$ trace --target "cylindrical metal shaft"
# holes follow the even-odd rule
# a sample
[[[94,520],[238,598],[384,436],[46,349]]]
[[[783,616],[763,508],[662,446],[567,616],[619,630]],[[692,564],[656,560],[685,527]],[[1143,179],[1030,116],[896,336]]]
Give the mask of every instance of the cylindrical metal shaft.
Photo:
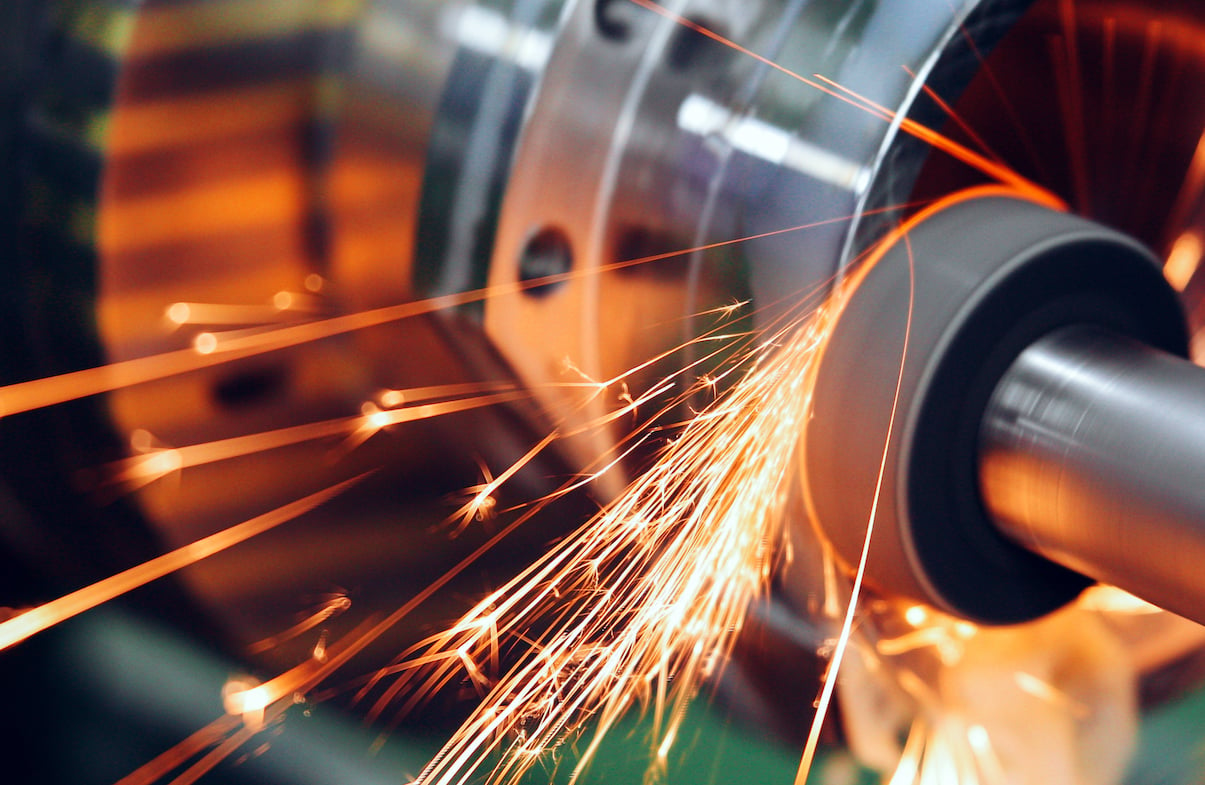
[[[1205,624],[1205,368],[1098,328],[1074,327],[1055,332],[1024,350],[997,385],[985,414],[980,435],[980,479],[983,502],[1001,530],[1023,546],[1093,578],[1121,587],[1156,604]]]

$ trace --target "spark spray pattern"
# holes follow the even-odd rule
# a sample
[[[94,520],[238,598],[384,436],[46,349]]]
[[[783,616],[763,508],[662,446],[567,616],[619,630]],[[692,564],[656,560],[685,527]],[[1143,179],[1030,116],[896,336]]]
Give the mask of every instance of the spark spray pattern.
[[[664,766],[688,705],[704,680],[717,672],[742,628],[749,605],[767,592],[772,574],[784,557],[783,539],[789,491],[796,469],[795,450],[808,408],[809,372],[824,336],[828,309],[758,350],[749,371],[726,397],[692,419],[655,465],[609,507],[510,582],[491,593],[447,631],[426,640],[378,677],[396,677],[371,711],[378,717],[401,692],[408,695],[403,712],[463,675],[488,696],[416,781],[422,783],[458,783],[474,772],[488,772],[490,782],[513,782],[565,742],[583,737],[588,720],[594,731],[572,775],[576,781],[608,731],[630,708],[652,711],[657,768]],[[505,676],[494,683],[489,673],[517,642],[525,650]]]

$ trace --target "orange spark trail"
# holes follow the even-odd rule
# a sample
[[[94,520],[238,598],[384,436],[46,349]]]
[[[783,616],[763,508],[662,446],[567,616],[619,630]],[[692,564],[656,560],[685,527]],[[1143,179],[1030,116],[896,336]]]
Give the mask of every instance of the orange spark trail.
[[[1074,0],[1059,0],[1059,15],[1063,35],[1050,38],[1051,53],[1063,120],[1064,136],[1072,173],[1077,211],[1083,215],[1091,215],[1091,209],[1086,135],[1084,125],[1083,80]]]
[[[115,785],[150,785],[157,782],[203,750],[219,743],[240,728],[240,719],[225,715],[196,732],[184,741],[148,762],[135,771],[118,781]]]
[[[1169,212],[1168,226],[1180,227],[1185,225],[1191,211],[1205,190],[1205,133],[1203,133],[1197,143],[1183,183]]]
[[[1016,108],[981,50],[966,26],[960,26],[963,39],[973,54],[978,65],[978,72],[986,78],[995,97],[996,102],[1002,109],[1008,118],[1014,134],[1021,142],[1031,163],[1039,174],[1039,182],[1050,182],[1050,178],[1028,128],[1021,120]]]
[[[178,470],[232,459],[255,453],[340,435],[357,434],[365,438],[383,428],[516,401],[529,397],[528,392],[516,391],[459,400],[414,405],[392,410],[377,410],[367,414],[310,423],[216,441],[160,450],[133,457],[108,465],[112,474],[109,482],[146,484]]]
[[[310,659],[266,682],[225,696],[225,702],[230,713],[217,719],[119,781],[116,785],[152,785],[182,764],[207,748],[211,751],[170,784],[183,785],[194,782],[253,738],[258,728],[278,721],[294,703],[294,695],[309,692],[480,558],[534,515],[533,511],[513,522],[417,595],[384,619],[364,621],[328,649],[325,661]],[[245,724],[238,715],[262,712],[263,717],[254,724]],[[323,492],[332,496],[347,486],[359,481],[359,477]]]
[[[828,666],[820,697],[795,779],[795,785],[804,785],[813,765],[821,734],[823,722],[827,716],[840,669],[849,643],[863,583],[877,515],[884,476],[887,469],[888,449],[897,414],[898,400],[904,377],[913,317],[913,303],[915,292],[915,266],[907,230],[944,204],[923,213],[897,230],[896,236],[890,236],[877,247],[884,251],[894,245],[898,237],[906,244],[909,266],[909,301],[904,328],[903,344],[889,419],[863,545],[841,629]],[[873,258],[865,269],[870,269],[877,260]]]
[[[748,605],[766,592],[780,549],[789,485],[795,472],[795,449],[807,405],[808,368],[822,333],[820,319],[780,334],[756,349],[754,365],[732,391],[701,416],[692,419],[654,467],[609,507],[513,580],[487,597],[451,629],[430,639],[390,672],[401,675],[385,696],[396,695],[402,686],[414,686],[407,707],[462,673],[486,687],[486,670],[503,643],[517,638],[531,644],[515,668],[493,686],[489,696],[418,780],[426,785],[449,785],[481,771],[493,782],[513,782],[538,761],[541,753],[583,733],[588,718],[598,725],[578,767],[578,775],[594,754],[601,739],[630,707],[649,705],[658,734],[657,765],[662,767],[696,687],[719,667],[742,626]],[[497,752],[506,755],[495,769],[490,761]],[[778,340],[785,345],[770,354]]]
[[[878,114],[886,120],[899,120],[901,130],[1004,184],[1034,202],[1062,207],[1063,201],[1048,190],[1024,177],[1006,165],[994,161],[964,146],[928,127],[907,117],[900,118],[896,113],[821,75],[816,75],[817,79],[849,97],[850,101],[873,113]]]
[[[553,431],[536,444],[527,452],[496,478],[489,476],[487,471],[486,482],[472,488],[472,497],[446,520],[456,523],[452,536],[462,533],[474,519],[481,520],[487,509],[493,509],[489,506],[493,501],[494,495],[500,487],[531,461],[549,445],[559,437],[557,432]]]
[[[277,647],[283,642],[288,641],[341,614],[351,607],[351,599],[345,594],[337,594],[321,604],[318,608],[293,626],[281,632],[247,646],[248,653],[253,654],[265,652]]]
[[[52,601],[30,609],[0,623],[0,650],[8,648],[59,623],[116,598],[126,593],[270,530],[315,508],[346,490],[368,475],[362,475],[320,491],[187,545]]]
[[[730,48],[819,91],[857,107],[887,122],[898,122],[901,130],[1002,182],[1043,202],[1055,199],[1048,191],[1009,168],[990,159],[919,123],[878,104],[826,77],[816,74],[809,78],[745,47],[693,21],[662,7],[651,0],[628,0],[633,3]]]
[[[959,127],[984,154],[990,157],[992,161],[1003,164],[1003,160],[971,126],[956,110],[926,82],[922,87],[923,92],[941,109],[943,113]],[[914,81],[918,78],[914,70],[907,66],[902,68]]]
[[[665,260],[697,252],[707,251],[848,221],[850,217],[844,216],[664,253],[492,287],[453,294],[283,327],[223,338],[207,333],[209,343],[203,347],[177,350],[0,387],[0,418],[178,375],[350,333],[557,283]]]

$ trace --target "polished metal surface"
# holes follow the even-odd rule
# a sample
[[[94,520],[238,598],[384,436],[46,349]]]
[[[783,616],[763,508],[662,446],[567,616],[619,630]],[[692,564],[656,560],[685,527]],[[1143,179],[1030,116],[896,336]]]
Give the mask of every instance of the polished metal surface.
[[[996,388],[984,417],[980,450],[980,477],[984,503],[1000,529],[1025,547],[1098,580],[1122,587],[1149,601],[1203,623],[1205,617],[1205,369],[1101,329],[1070,328],[1049,335],[1022,352]]]
[[[628,1],[569,3],[517,144],[489,264],[489,285],[500,292],[484,304],[484,327],[491,340],[558,423],[575,430],[601,414],[607,402],[566,384],[566,360],[592,380],[626,379],[631,389],[648,388],[684,362],[689,350],[653,367],[643,363],[694,338],[707,320],[696,315],[740,301],[757,325],[773,331],[811,305],[858,249],[853,240],[883,160],[901,135],[899,124],[922,91],[922,84],[979,3],[962,0],[954,3],[679,0],[662,4],[659,11]],[[562,232],[571,251],[573,276],[541,296],[511,292],[529,239],[548,228]],[[580,463],[597,462],[616,434],[594,431],[566,444]],[[887,115],[865,111],[820,80],[834,80],[861,99],[892,109]],[[599,8],[622,17],[622,29],[598,25]],[[990,14],[1010,22],[1020,10],[992,7]],[[681,22],[704,27],[722,40],[711,38]]]

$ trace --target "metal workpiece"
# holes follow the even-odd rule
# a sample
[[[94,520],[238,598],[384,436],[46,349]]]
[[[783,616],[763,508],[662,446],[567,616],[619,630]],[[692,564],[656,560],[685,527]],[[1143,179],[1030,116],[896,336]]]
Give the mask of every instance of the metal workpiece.
[[[959,196],[922,214],[865,274],[846,300],[819,361],[810,420],[804,436],[802,479],[812,515],[847,564],[857,565],[871,523],[866,580],[884,594],[913,598],[981,623],[1013,623],[1043,615],[1075,597],[1089,582],[1084,576],[1018,545],[999,531],[979,496],[979,426],[998,383],[1017,356],[1038,340],[1069,325],[1095,325],[1180,355],[1187,353],[1182,312],[1156,261],[1135,241],[1095,223],[1024,200],[989,192]]]
[[[1101,329],[1078,327],[1056,332],[1023,351],[995,389],[983,420],[979,456],[980,481],[985,506],[998,528],[1027,548],[1100,581],[1120,586],[1162,607],[1205,623],[1205,414],[1205,368]]]
[[[591,379],[624,377],[632,389],[654,385],[673,369],[644,362],[694,338],[702,321],[694,316],[738,301],[749,301],[753,321],[773,331],[806,308],[807,293],[823,290],[845,261],[882,165],[900,139],[899,120],[910,112],[927,75],[967,41],[960,33],[968,19],[985,16],[1011,23],[1020,12],[1016,4],[944,3],[681,0],[651,8],[627,1],[568,3],[515,142],[488,261],[488,284],[498,293],[483,304],[485,333],[542,405],[567,430],[582,430],[603,414],[604,400],[563,383],[566,358]],[[552,231],[563,237],[565,279],[538,291],[505,292],[523,276],[532,242]],[[609,448],[614,435],[597,431],[561,445],[583,464]],[[825,78],[896,114],[890,121],[816,86]],[[975,45],[990,49],[996,33],[976,26]],[[723,41],[704,35],[681,21],[702,26]]]

